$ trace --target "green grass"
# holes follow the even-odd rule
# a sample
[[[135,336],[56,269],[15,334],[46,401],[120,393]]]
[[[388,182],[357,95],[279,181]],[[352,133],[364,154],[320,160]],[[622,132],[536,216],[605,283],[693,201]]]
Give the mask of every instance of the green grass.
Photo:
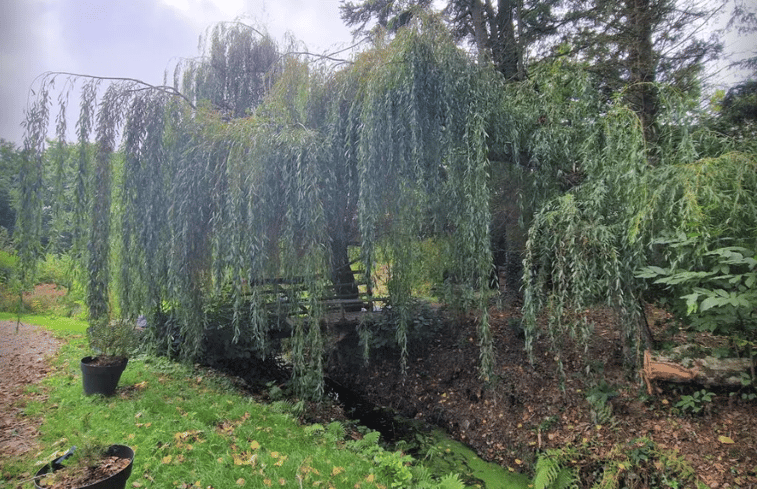
[[[61,332],[78,333],[84,334],[89,326],[88,322],[75,318],[40,315],[25,314],[21,316],[21,323],[36,325],[44,327],[49,330]],[[18,316],[14,313],[6,312],[0,312],[0,320],[7,321],[16,321]]]
[[[116,395],[110,398],[83,395],[79,366],[80,360],[89,351],[83,334],[70,334],[71,328],[81,330],[82,325],[66,322],[55,325],[68,340],[53,363],[53,372],[39,384],[28,388],[24,414],[39,425],[39,450],[23,457],[4,461],[0,470],[0,488],[19,487],[19,482],[29,479],[43,465],[74,445],[81,447],[94,444],[124,444],[133,448],[136,454],[129,487],[183,488],[294,487],[372,488],[377,487],[434,487],[427,472],[413,465],[398,452],[386,452],[377,446],[374,434],[361,441],[345,441],[345,429],[339,424],[302,426],[292,414],[292,407],[284,403],[260,404],[236,391],[228,379],[215,373],[149,356],[133,357],[122,377]],[[32,488],[31,482],[26,482],[21,487]],[[444,487],[462,487],[458,483]]]

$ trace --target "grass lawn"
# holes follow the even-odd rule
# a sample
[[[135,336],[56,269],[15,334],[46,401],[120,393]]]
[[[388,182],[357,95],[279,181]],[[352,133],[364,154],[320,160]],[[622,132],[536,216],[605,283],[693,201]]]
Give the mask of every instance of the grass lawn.
[[[212,372],[145,355],[132,358],[121,379],[116,395],[109,398],[83,395],[79,367],[80,359],[89,353],[85,335],[86,323],[68,319],[53,319],[28,316],[21,318],[23,322],[49,327],[68,340],[53,363],[53,371],[42,383],[28,387],[24,414],[40,422],[40,451],[18,459],[3,461],[0,479],[0,488],[18,487],[19,481],[28,480],[38,469],[73,446],[124,444],[135,449],[134,468],[127,487],[184,488],[295,487],[348,488],[463,487],[454,473],[434,480],[427,470],[400,452],[385,451],[378,444],[378,432],[364,433],[362,439],[354,440],[345,436],[345,427],[337,422],[326,425],[303,426],[297,421],[290,403],[261,404],[239,393],[227,378]],[[33,487],[30,481],[21,487]]]
[[[30,324],[44,327],[49,330],[54,331],[76,333],[84,334],[89,326],[87,322],[76,318],[34,315],[26,314],[21,316],[21,323]],[[0,312],[0,320],[7,321],[16,321],[18,318],[15,313],[4,312]]]

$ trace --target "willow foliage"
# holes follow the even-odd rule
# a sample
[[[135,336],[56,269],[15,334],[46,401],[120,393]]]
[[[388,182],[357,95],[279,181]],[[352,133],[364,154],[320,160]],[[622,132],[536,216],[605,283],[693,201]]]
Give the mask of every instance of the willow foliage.
[[[550,311],[546,331],[558,353],[565,334],[577,338],[585,345],[591,332],[591,326],[566,319],[566,313],[575,313],[595,304],[606,304],[617,312],[624,346],[640,348],[650,340],[642,320],[641,301],[647,285],[637,275],[637,270],[677,251],[668,249],[662,254],[652,245],[659,237],[680,233],[696,233],[704,238],[700,254],[717,245],[718,240],[744,244],[754,239],[754,155],[730,151],[729,143],[716,137],[697,125],[697,117],[689,101],[661,88],[662,112],[658,145],[651,150],[645,144],[639,119],[619,101],[603,108],[600,103],[577,119],[584,129],[569,132],[572,140],[563,146],[567,161],[577,178],[560,189],[567,163],[555,165],[534,163],[533,182],[543,200],[536,199],[526,247],[524,281],[524,321],[529,352],[537,335],[536,318],[542,310]],[[634,349],[626,348],[626,360],[634,361]],[[562,125],[572,126],[576,119],[569,120],[562,116]],[[551,86],[542,80],[539,86],[542,92]],[[578,99],[570,99],[570,105],[582,104]],[[690,253],[685,259],[697,259]],[[565,127],[556,130],[564,134]]]
[[[282,55],[270,37],[240,24],[218,26],[206,40],[205,57],[178,65],[173,87],[153,87],[128,79],[105,84],[97,78],[84,78],[77,129],[79,157],[73,222],[74,250],[87,272],[89,319],[98,321],[117,314],[129,318],[147,314],[157,342],[190,360],[200,357],[210,335],[230,332],[234,342],[253,344],[259,356],[271,353],[271,330],[290,331],[294,375],[301,393],[320,394],[324,345],[322,300],[348,262],[347,246],[360,244],[369,277],[381,250],[390,261],[389,300],[401,319],[395,335],[406,359],[414,243],[432,234],[445,236],[452,250],[449,268],[486,312],[485,284],[491,268],[487,124],[496,105],[492,96],[500,85],[493,72],[479,69],[454,44],[438,20],[418,18],[389,43],[381,41],[341,71],[318,70],[295,55]],[[33,257],[39,229],[39,183],[54,73],[42,79],[40,96],[27,114],[27,164],[24,168],[24,207],[19,218],[29,237],[23,256]],[[485,312],[479,324],[483,376],[492,368],[493,345]],[[271,294],[261,286],[273,284],[278,292]]]
[[[380,243],[391,259],[390,295],[399,312],[397,339],[405,352],[409,318],[410,278],[413,262],[410,243],[427,232],[437,233],[448,232],[452,248],[450,270],[465,286],[478,291],[478,305],[482,313],[479,325],[482,375],[486,376],[491,369],[492,343],[486,313],[484,289],[491,265],[488,229],[490,221],[488,172],[489,168],[486,123],[493,108],[492,96],[498,86],[494,74],[474,67],[454,45],[446,32],[434,23],[416,23],[411,27],[400,31],[391,44],[377,47],[371,54],[367,84],[361,101],[358,166],[360,187],[359,217],[367,269],[373,265],[376,244]]]

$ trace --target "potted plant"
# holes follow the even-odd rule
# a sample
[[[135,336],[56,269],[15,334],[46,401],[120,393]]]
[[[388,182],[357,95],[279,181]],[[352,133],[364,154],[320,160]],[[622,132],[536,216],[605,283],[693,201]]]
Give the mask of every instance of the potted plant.
[[[118,319],[109,322],[105,321],[96,321],[88,329],[89,343],[96,355],[84,357],[81,362],[83,386],[86,395],[99,394],[107,396],[112,395],[128,362],[128,356],[136,348],[137,338],[135,324],[125,319]]]
[[[67,453],[42,467],[34,476],[35,489],[124,489],[132,470],[134,456],[134,452],[130,447],[122,445],[112,445],[107,447],[98,445],[84,447],[76,454],[76,447],[72,447]],[[71,457],[70,463],[62,464]]]

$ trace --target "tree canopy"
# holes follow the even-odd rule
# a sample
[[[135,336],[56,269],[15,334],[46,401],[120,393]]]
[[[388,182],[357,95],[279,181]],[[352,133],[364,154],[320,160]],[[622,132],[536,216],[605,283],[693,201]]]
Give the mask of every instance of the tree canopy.
[[[388,42],[358,56],[351,68],[334,73],[318,72],[296,56],[277,56],[271,40],[237,24],[213,32],[209,56],[183,68],[176,76],[185,99],[165,90],[145,90],[133,81],[115,81],[100,89],[100,79],[84,80],[78,126],[80,151],[78,174],[82,187],[74,225],[82,237],[77,249],[87,270],[89,320],[106,320],[113,312],[111,285],[117,284],[118,309],[125,317],[162,314],[169,307],[182,336],[181,353],[191,358],[202,345],[206,306],[223,294],[234,305],[233,336],[255,337],[262,353],[270,323],[267,300],[248,285],[274,278],[305,281],[305,289],[288,291],[295,295],[292,307],[305,306],[309,314],[294,321],[295,376],[311,387],[320,385],[322,343],[319,301],[335,264],[343,266],[348,243],[359,242],[365,267],[371,270],[378,246],[391,257],[390,302],[400,313],[397,340],[405,346],[409,317],[409,271],[413,265],[407,246],[426,229],[447,230],[457,259],[453,265],[473,288],[483,285],[489,270],[486,122],[492,109],[490,92],[492,76],[469,62],[439,23],[418,22]],[[25,199],[20,218],[39,216],[39,181],[50,107],[48,93],[57,77],[53,73],[43,80],[38,101],[28,113]],[[490,361],[492,347],[485,316],[481,323],[482,359]],[[29,244],[36,241],[39,225],[25,227]],[[258,90],[263,82],[271,84],[263,98]],[[23,254],[36,253],[30,244]],[[93,128],[95,145],[88,145]]]
[[[637,80],[655,91],[655,159],[650,161],[648,122],[624,92],[608,95],[590,62],[564,56],[532,64],[529,77],[516,82],[496,66],[471,58],[439,17],[414,10],[390,36],[379,30],[371,47],[356,55],[349,65],[330,69],[282,49],[267,35],[237,22],[212,29],[201,58],[177,66],[171,83],[159,88],[129,79],[111,80],[51,73],[43,77],[27,113],[17,228],[21,260],[28,271],[41,249],[44,161],[51,153],[61,175],[74,163],[74,200],[70,205],[71,249],[85,272],[89,321],[102,322],[117,314],[132,320],[142,313],[161,328],[153,329],[155,343],[188,359],[198,358],[209,336],[224,330],[235,344],[246,341],[260,357],[272,354],[271,332],[283,330],[290,335],[294,375],[300,393],[319,395],[323,384],[323,297],[334,288],[354,293],[353,252],[357,248],[368,279],[379,262],[386,265],[389,301],[399,319],[394,332],[405,362],[411,323],[412,281],[418,262],[415,244],[432,236],[441,243],[440,264],[459,286],[450,301],[477,310],[482,379],[492,373],[495,344],[488,325],[488,278],[492,270],[492,237],[501,208],[518,206],[526,240],[523,251],[524,320],[528,349],[539,332],[536,318],[548,310],[547,332],[559,353],[562,334],[590,334],[589,326],[568,322],[569,313],[600,302],[616,309],[628,359],[647,340],[639,305],[650,286],[639,269],[680,263],[684,248],[663,248],[671,236],[694,234],[701,240],[687,255],[699,257],[728,245],[754,250],[755,152],[713,131],[694,101],[670,85]],[[80,89],[76,142],[65,141],[68,93]],[[58,110],[55,141],[46,141],[54,104]],[[279,285],[277,295],[265,294],[259,284]],[[52,103],[59,80],[64,85],[57,104]],[[225,315],[229,321],[213,324],[217,315]]]

